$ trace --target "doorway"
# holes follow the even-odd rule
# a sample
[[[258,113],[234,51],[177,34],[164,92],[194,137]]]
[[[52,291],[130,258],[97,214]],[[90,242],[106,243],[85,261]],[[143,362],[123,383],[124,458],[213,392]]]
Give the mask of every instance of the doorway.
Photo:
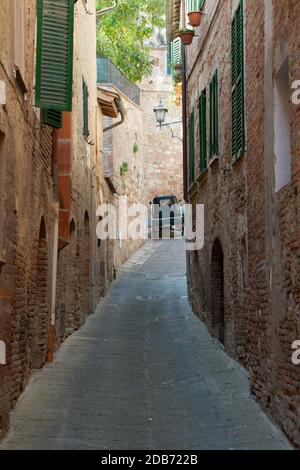
[[[225,320],[224,297],[224,261],[223,250],[220,242],[217,238],[213,246],[211,262],[211,295],[212,317],[212,326],[213,334],[223,345],[225,342]]]

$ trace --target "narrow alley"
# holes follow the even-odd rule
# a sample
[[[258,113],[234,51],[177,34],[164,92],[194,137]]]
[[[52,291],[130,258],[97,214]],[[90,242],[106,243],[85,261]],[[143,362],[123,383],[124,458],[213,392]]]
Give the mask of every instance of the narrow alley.
[[[34,373],[12,416],[10,432],[2,444],[1,449],[176,449],[289,449],[286,439],[269,420],[249,394],[249,383],[245,371],[225,354],[219,344],[209,336],[205,326],[192,312],[187,297],[184,243],[179,240],[169,241],[149,241],[125,263],[117,280],[112,284],[106,297],[82,329],[74,334],[62,345],[55,362]]]

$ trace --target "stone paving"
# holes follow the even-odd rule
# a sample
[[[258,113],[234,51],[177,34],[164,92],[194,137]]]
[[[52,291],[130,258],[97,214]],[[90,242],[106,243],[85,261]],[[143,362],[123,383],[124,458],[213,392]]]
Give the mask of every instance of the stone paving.
[[[219,344],[212,340],[203,324],[193,315],[187,299],[184,250],[182,241],[149,242],[128,261],[94,316],[90,316],[85,326],[63,344],[54,363],[33,374],[31,381],[12,416],[10,433],[2,445],[2,449],[217,449],[288,449],[289,445],[281,433],[265,415],[249,394],[249,384],[246,372],[225,354]]]

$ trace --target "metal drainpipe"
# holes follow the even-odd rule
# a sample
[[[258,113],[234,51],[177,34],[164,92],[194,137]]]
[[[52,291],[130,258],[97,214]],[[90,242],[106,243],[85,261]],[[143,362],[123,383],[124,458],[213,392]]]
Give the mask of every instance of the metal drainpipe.
[[[57,273],[58,253],[59,220],[59,211],[58,192],[57,175],[54,167],[53,188],[53,192],[55,201],[52,204],[52,211],[54,218],[53,248],[52,257],[52,273],[51,296],[51,313],[50,326],[48,334],[48,341],[47,362],[53,362],[54,356],[55,334],[56,306]],[[53,130],[52,141],[52,159],[53,165],[57,160],[57,152],[58,134],[57,130]]]
[[[183,129],[183,181],[184,195],[184,199],[187,203],[187,193],[188,189],[187,180],[187,92],[186,69],[186,54],[185,47],[183,47],[183,56],[182,79],[182,107]]]
[[[95,215],[96,211],[94,201],[94,175],[92,170],[90,176],[90,183],[91,205],[91,210],[92,214],[91,219],[91,229],[92,233],[91,238],[91,266],[92,271],[91,274],[91,299],[92,313],[94,312],[96,307],[95,302],[95,297],[96,299],[95,292],[96,285],[95,274],[95,257],[96,259],[95,252],[96,240],[95,236],[96,234]]]
[[[101,10],[96,11],[96,17],[100,17],[111,11],[112,11],[118,7],[119,1],[120,0],[115,0],[115,5],[112,6]]]
[[[126,116],[126,111],[123,103],[121,99],[116,99],[117,108],[121,115],[121,120],[103,129],[103,133],[107,132],[119,126],[124,123]]]

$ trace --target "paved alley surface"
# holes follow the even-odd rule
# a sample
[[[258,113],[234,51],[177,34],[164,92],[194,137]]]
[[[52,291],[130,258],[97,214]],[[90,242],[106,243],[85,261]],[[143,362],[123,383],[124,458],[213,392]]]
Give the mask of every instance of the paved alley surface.
[[[285,438],[267,418],[249,395],[249,385],[245,372],[229,358],[208,334],[205,327],[191,312],[186,293],[185,262],[182,241],[149,242],[125,266],[95,315],[91,316],[82,330],[76,333],[66,341],[57,355],[55,362],[34,374],[12,417],[10,434],[1,447],[8,449],[217,449],[280,449],[289,448]]]

